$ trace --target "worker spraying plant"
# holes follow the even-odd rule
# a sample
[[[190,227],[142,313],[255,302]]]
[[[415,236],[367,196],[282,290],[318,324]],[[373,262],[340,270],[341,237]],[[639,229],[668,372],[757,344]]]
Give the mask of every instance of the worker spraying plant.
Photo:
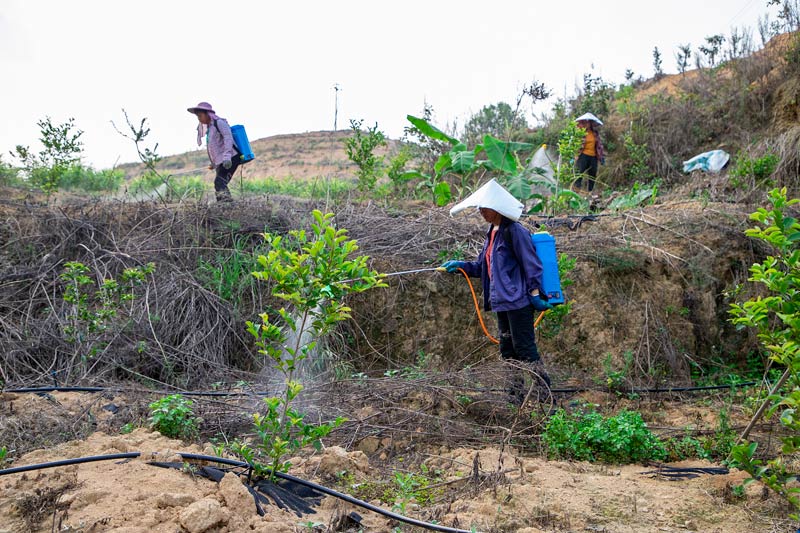
[[[550,386],[550,379],[544,368],[535,340],[534,313],[552,309],[543,286],[543,267],[528,230],[518,222],[524,205],[493,179],[450,210],[451,216],[470,207],[478,208],[484,220],[490,224],[482,250],[475,261],[447,261],[441,267],[450,273],[462,272],[467,276],[481,279],[483,291],[484,309],[494,311],[497,316],[500,352],[503,359],[518,361],[530,366],[542,384]],[[510,392],[513,400],[520,404],[524,399],[524,382],[520,373],[515,373]]]

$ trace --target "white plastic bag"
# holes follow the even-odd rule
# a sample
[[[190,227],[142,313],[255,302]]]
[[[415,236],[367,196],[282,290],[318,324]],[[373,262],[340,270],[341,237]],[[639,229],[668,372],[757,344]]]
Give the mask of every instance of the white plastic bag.
[[[723,150],[714,150],[702,153],[688,160],[683,162],[683,172],[688,173],[697,170],[713,173],[719,173],[725,166],[728,162],[730,158],[729,154]]]

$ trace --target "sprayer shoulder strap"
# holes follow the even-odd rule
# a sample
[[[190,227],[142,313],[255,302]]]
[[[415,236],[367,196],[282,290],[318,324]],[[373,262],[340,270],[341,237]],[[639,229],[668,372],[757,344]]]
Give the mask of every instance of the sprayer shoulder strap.
[[[218,125],[218,119],[214,119],[213,123],[220,136],[222,136],[220,129]],[[234,150],[237,154],[241,154],[241,152],[236,144],[235,139],[233,141],[233,146]]]
[[[506,245],[517,262],[520,263],[513,241],[513,236],[511,230],[511,225],[514,223],[510,223],[505,226],[503,230],[503,237]]]

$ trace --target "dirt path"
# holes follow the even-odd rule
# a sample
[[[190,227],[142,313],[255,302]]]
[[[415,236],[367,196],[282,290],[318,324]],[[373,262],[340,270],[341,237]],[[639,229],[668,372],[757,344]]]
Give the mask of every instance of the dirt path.
[[[745,476],[738,472],[723,476],[705,476],[691,480],[671,481],[643,476],[641,466],[612,467],[527,458],[489,448],[478,451],[467,449],[441,450],[426,461],[427,468],[441,472],[443,489],[427,507],[408,506],[409,514],[423,518],[438,516],[441,523],[479,531],[525,532],[552,531],[658,532],[700,531],[711,532],[792,531],[769,517],[779,509],[775,499],[762,499],[761,488],[751,484],[744,499],[733,501],[729,486],[740,483]],[[137,451],[143,452],[142,458],[123,462],[103,462],[7,476],[0,480],[0,532],[50,531],[138,533],[187,531],[232,532],[245,531],[270,532],[312,531],[306,524],[332,524],[355,509],[363,516],[362,531],[390,532],[397,526],[374,514],[343,505],[338,501],[327,497],[314,514],[302,518],[270,506],[265,517],[258,517],[252,498],[235,474],[227,474],[220,483],[198,477],[187,471],[162,469],[146,464],[147,460],[176,460],[175,451],[210,452],[195,445],[189,446],[140,428],[127,435],[92,434],[88,438],[28,453],[14,463],[20,465],[88,455]],[[329,484],[342,472],[350,472],[364,483],[384,475],[361,451],[347,453],[335,446],[302,462],[294,473]],[[476,452],[481,475],[473,478]],[[393,468],[406,467],[398,461]]]

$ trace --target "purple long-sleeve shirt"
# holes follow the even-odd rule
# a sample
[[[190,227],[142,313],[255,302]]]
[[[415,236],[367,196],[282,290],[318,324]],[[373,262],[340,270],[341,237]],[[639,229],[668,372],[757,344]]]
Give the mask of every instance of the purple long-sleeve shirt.
[[[535,290],[541,290],[542,282],[542,264],[535,251],[529,232],[519,223],[504,219],[494,238],[491,260],[491,279],[487,272],[486,252],[490,242],[492,227],[487,231],[485,243],[476,261],[464,263],[463,269],[471,277],[480,277],[482,281],[484,301],[484,309],[499,312],[521,309],[529,305],[529,294]],[[505,239],[507,227],[513,243],[513,251],[509,246]]]
[[[227,121],[223,118],[219,117],[214,114],[209,114],[212,121],[207,130],[207,152],[212,165],[218,166],[227,160],[232,160],[235,155],[234,143],[230,127]]]

